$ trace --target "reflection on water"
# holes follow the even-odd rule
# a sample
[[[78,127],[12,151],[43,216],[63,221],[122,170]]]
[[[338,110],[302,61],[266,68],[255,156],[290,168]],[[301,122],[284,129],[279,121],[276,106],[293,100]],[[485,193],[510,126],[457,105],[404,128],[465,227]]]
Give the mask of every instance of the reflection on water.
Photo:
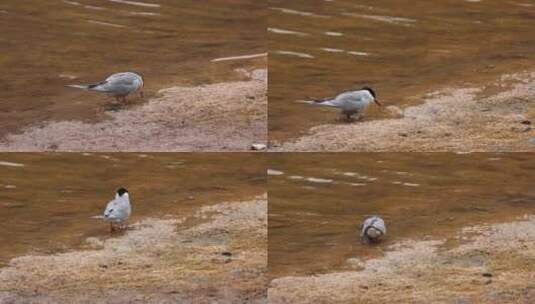
[[[183,216],[204,204],[247,198],[265,192],[266,167],[264,154],[202,154],[179,153],[139,154],[133,153],[95,154],[47,154],[1,153],[0,158],[0,266],[13,257],[35,251],[40,253],[60,250],[83,244],[88,236],[108,236],[107,223],[91,217],[101,214],[108,201],[112,199],[117,188],[123,186],[129,190],[133,208],[131,223],[147,217]]]
[[[355,257],[362,258],[380,255],[387,246],[405,238],[432,238],[451,237],[464,226],[510,220],[514,217],[532,213],[535,202],[535,190],[532,183],[535,178],[534,154],[465,154],[437,153],[433,154],[409,153],[308,154],[304,157],[298,153],[272,155],[269,167],[274,174],[269,174],[268,182],[269,198],[269,261],[271,276],[275,277],[287,275],[321,273],[349,269],[347,259]],[[360,243],[357,230],[365,216],[379,214],[385,219],[389,235],[382,245],[369,247]]]
[[[345,89],[367,85],[376,89],[379,99],[389,105],[395,104],[403,106],[420,102],[413,96],[437,90],[445,86],[464,85],[469,82],[478,85],[484,84],[501,74],[521,71],[530,66],[535,58],[535,28],[532,23],[535,16],[535,6],[521,0],[499,1],[494,0],[474,2],[458,0],[419,1],[382,1],[362,0],[357,2],[350,0],[325,1],[321,0],[297,0],[293,1],[269,0],[268,35],[270,56],[269,63],[269,115],[270,138],[277,141],[299,136],[311,127],[333,122],[335,116],[330,109],[312,108],[294,101],[312,97],[327,97]],[[371,109],[367,119],[383,118],[387,116],[376,109]]]
[[[21,1],[9,0],[0,2],[0,26],[3,30],[0,40],[0,113],[2,124],[0,136],[45,119],[94,119],[109,99],[99,94],[91,94],[63,87],[67,84],[100,81],[113,72],[133,70],[144,74],[149,97],[159,89],[173,85],[192,85],[226,80],[235,77],[234,68],[265,65],[265,58],[243,60],[224,63],[211,63],[212,58],[245,55],[265,52],[265,3],[261,1],[241,0],[221,1],[209,0],[205,1],[141,0],[132,1],[106,0],[59,0],[49,1],[29,0]]]

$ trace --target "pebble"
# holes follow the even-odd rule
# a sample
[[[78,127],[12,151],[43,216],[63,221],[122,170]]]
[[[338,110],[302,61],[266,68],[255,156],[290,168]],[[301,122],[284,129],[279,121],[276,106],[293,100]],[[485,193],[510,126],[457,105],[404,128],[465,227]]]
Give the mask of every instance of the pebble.
[[[529,139],[529,141],[531,144],[535,144],[535,137],[533,137]]]
[[[396,106],[387,106],[386,109],[391,115],[395,116],[400,118],[404,116],[404,114],[402,109]]]
[[[267,149],[267,145],[265,144],[252,144],[250,148],[251,150],[256,151],[262,151]]]

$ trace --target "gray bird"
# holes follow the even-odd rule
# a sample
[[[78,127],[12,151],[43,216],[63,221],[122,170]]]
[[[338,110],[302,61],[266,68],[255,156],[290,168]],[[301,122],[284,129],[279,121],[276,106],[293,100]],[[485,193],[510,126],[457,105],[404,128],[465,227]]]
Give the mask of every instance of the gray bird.
[[[386,234],[386,226],[383,219],[377,216],[373,216],[366,218],[361,226],[361,231],[360,236],[363,241],[367,243],[374,242],[378,242],[382,240]]]
[[[130,217],[131,213],[131,206],[129,198],[129,193],[125,188],[121,188],[117,190],[117,191],[114,199],[108,203],[104,212],[104,218],[110,222],[110,232],[113,232],[117,230],[121,230],[126,228],[126,220]]]
[[[341,110],[342,115],[345,115],[347,121],[351,121],[351,117],[356,114],[358,115],[357,119],[360,119],[364,110],[373,102],[374,102],[379,106],[383,105],[376,99],[376,94],[370,87],[364,87],[359,90],[346,91],[339,94],[333,98],[326,98],[312,101],[314,105],[333,107],[337,108]]]
[[[132,72],[122,72],[111,75],[103,81],[96,83],[90,84],[68,85],[68,87],[79,88],[87,90],[100,92],[108,94],[116,98],[117,101],[121,101],[126,102],[126,96],[139,90],[140,97],[144,98],[143,89],[144,84],[142,76]]]

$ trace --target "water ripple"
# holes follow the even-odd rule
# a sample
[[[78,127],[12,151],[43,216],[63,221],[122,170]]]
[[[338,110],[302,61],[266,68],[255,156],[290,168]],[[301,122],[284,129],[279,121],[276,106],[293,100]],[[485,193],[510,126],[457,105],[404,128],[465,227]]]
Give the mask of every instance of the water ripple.
[[[309,54],[297,52],[290,51],[286,51],[280,50],[275,52],[276,54],[285,55],[295,56],[297,57],[311,59],[315,57]]]
[[[310,17],[323,18],[331,18],[328,16],[315,14],[315,13],[308,12],[289,9],[277,7],[271,7],[270,9],[279,11],[283,13],[297,15]]]
[[[136,1],[120,0],[109,0],[107,1],[118,3],[133,5],[147,7],[158,8],[162,6],[160,4],[150,3],[140,2]]]
[[[112,23],[104,22],[93,20],[86,20],[90,23],[100,25],[112,27],[119,28],[124,28],[127,26]]]
[[[0,161],[0,166],[18,167],[24,167],[25,165],[23,164],[11,162],[4,161]]]
[[[282,29],[276,28],[267,28],[268,32],[270,32],[278,34],[296,35],[299,36],[306,36],[310,34],[294,31]]]
[[[284,172],[272,169],[268,169],[267,171],[267,175],[276,176],[285,174],[284,173]]]
[[[414,23],[418,21],[414,19],[405,18],[401,17],[393,17],[389,16],[373,15],[362,14],[352,13],[343,13],[341,14],[345,16],[361,18],[370,20],[383,22],[392,24],[396,24],[406,26],[411,26],[413,22]]]
[[[323,33],[328,36],[332,36],[339,37],[344,35],[343,33],[337,32],[332,32],[328,31]]]

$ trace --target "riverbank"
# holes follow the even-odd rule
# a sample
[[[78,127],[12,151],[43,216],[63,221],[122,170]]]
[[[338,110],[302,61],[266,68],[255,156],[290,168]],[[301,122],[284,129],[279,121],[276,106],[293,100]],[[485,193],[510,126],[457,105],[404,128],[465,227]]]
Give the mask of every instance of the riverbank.
[[[135,224],[124,235],[107,239],[88,238],[87,243],[92,249],[42,256],[25,256],[13,259],[8,266],[0,269],[0,303],[157,303],[173,303],[182,302],[211,303],[216,300],[220,303],[266,303],[267,241],[267,195],[248,201],[223,203],[202,207],[194,216],[182,218],[146,219]]]
[[[104,113],[106,119],[93,123],[78,121],[50,121],[24,129],[21,133],[6,135],[0,142],[0,151],[91,151],[108,152],[121,151],[126,152],[137,151],[152,152],[163,151],[168,152],[179,151],[248,151],[254,143],[266,143],[267,137],[267,70],[239,71],[247,76],[250,80],[220,83],[196,87],[174,87],[158,91],[158,96],[143,104],[111,105]]]
[[[367,260],[351,259],[347,261],[356,269],[351,271],[312,276],[278,278],[270,282],[269,295],[269,303],[466,303],[533,303],[535,299],[535,288],[532,283],[535,276],[535,217],[525,217],[514,222],[485,226],[464,227],[453,240],[407,240],[388,247],[383,257]]]
[[[394,106],[388,106],[383,110],[388,118],[350,123],[327,124],[310,129],[308,134],[292,141],[273,144],[271,151],[396,151],[400,152],[417,151],[423,152],[432,151],[485,151],[489,152],[508,151],[535,151],[535,77],[535,71],[504,76],[483,88],[457,88],[434,92],[416,98],[425,101],[421,104],[401,109]]]

